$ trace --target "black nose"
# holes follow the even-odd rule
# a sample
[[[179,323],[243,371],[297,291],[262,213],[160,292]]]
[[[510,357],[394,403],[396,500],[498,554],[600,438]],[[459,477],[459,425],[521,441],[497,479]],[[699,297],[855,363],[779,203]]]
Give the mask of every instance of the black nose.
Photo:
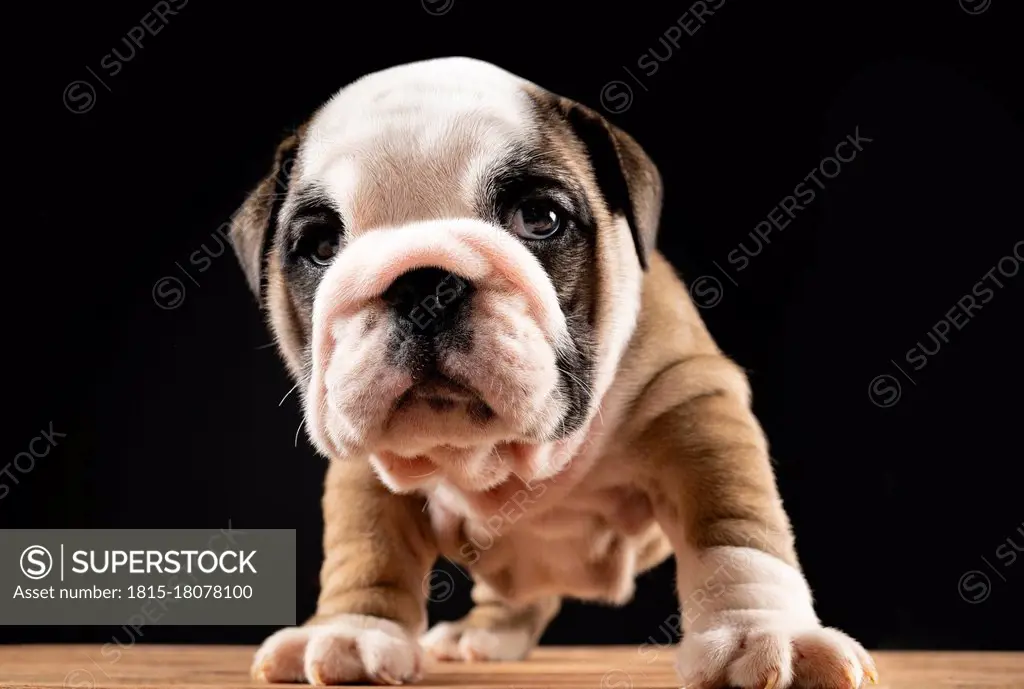
[[[452,328],[460,316],[472,288],[469,281],[453,273],[437,268],[418,268],[403,274],[396,279],[382,295],[383,300],[389,305],[395,318],[402,324],[410,324],[413,331],[433,335]]]

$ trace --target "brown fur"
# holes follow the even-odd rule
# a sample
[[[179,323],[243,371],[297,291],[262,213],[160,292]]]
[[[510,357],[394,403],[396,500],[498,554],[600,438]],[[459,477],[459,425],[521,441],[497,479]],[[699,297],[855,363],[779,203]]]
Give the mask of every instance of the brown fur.
[[[391,494],[380,482],[366,462],[331,461],[327,472],[323,501],[324,526],[324,561],[320,576],[321,589],[316,612],[310,623],[323,621],[339,613],[356,613],[394,620],[410,631],[422,632],[425,628],[424,592],[429,583],[427,576],[437,556],[436,546],[428,525],[423,518],[423,499]]]
[[[778,495],[763,432],[750,409],[750,393],[744,372],[719,352],[688,297],[687,291],[662,256],[655,255],[644,289],[644,310],[623,367],[643,373],[644,388],[633,404],[629,430],[623,429],[642,462],[635,473],[653,502],[656,517],[676,550],[685,542],[698,551],[717,546],[747,546],[757,548],[798,566],[789,525]]]

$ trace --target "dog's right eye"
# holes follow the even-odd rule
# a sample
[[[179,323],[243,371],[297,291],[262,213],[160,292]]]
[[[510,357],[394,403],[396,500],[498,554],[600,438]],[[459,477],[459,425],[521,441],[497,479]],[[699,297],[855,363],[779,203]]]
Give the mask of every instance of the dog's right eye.
[[[339,250],[340,240],[340,234],[336,227],[320,224],[304,228],[302,237],[297,248],[297,254],[318,266],[323,267],[329,266]]]

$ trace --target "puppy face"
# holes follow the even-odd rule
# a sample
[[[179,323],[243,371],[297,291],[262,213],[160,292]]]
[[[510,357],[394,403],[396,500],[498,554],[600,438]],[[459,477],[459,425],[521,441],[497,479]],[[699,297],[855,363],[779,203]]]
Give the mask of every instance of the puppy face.
[[[231,236],[251,284],[267,311],[284,357],[303,392],[307,431],[319,450],[330,457],[368,456],[383,481],[395,491],[409,491],[442,481],[464,492],[484,492],[502,485],[513,473],[526,481],[549,477],[561,470],[597,412],[636,319],[642,270],[653,240],[660,208],[660,180],[652,163],[633,140],[591,111],[488,64],[459,57],[405,65],[369,75],[343,89],[279,149],[274,168],[237,214]]]

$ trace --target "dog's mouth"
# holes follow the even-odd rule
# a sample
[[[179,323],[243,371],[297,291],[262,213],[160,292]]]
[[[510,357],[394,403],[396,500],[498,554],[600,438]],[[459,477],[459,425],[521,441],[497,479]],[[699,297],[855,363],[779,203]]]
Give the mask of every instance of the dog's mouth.
[[[479,399],[479,395],[469,387],[458,383],[444,375],[438,375],[429,379],[416,383],[407,391],[406,395],[428,401],[467,402]]]
[[[424,406],[431,411],[438,414],[451,413],[463,413],[473,421],[483,424],[495,417],[495,411],[486,403],[478,392],[468,385],[458,382],[447,376],[438,373],[415,382],[397,398],[385,426],[386,429],[394,419],[404,413],[414,411],[417,407]]]
[[[443,481],[466,496],[473,495],[486,502],[519,489],[536,473],[545,441],[534,433],[517,428],[504,413],[491,405],[477,386],[489,384],[486,370],[472,369],[477,377],[468,383],[461,376],[431,368],[426,371],[420,370],[396,397],[387,416],[381,437],[371,450],[371,459],[378,473],[393,490],[405,492]]]

